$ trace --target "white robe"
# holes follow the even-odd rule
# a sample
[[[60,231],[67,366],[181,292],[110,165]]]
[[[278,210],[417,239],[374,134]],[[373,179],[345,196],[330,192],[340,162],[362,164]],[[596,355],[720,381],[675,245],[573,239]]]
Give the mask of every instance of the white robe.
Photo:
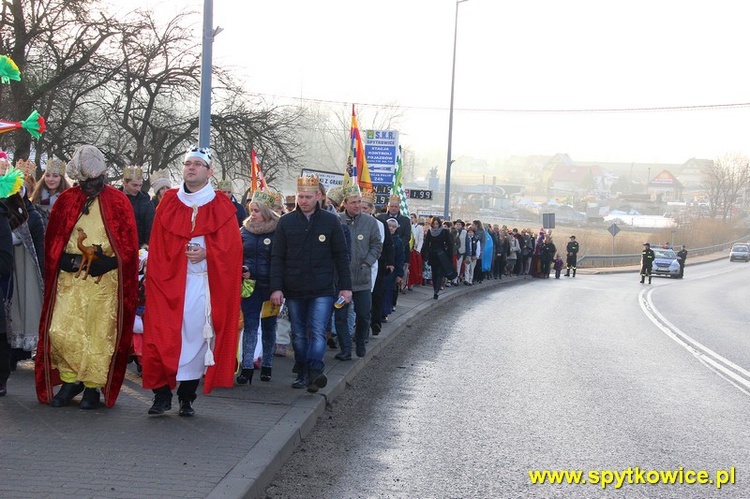
[[[182,329],[182,343],[176,379],[180,381],[200,379],[205,373],[205,357],[208,345],[202,334],[207,321],[206,311],[208,286],[207,273],[207,259],[193,265],[188,259]],[[201,207],[214,199],[215,193],[209,182],[203,189],[194,193],[189,193],[184,190],[184,183],[177,193],[177,197],[188,207]],[[190,243],[196,243],[206,248],[204,235],[191,238]]]

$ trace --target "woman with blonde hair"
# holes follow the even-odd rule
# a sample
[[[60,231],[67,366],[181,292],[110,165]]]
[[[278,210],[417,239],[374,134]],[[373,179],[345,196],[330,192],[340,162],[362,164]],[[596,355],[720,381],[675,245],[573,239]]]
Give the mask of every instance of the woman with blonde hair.
[[[37,183],[30,197],[30,201],[42,216],[46,228],[50,212],[56,200],[62,192],[71,187],[70,183],[65,176],[66,164],[57,158],[52,158],[47,161],[46,168],[42,177]]]
[[[270,301],[270,263],[275,231],[279,216],[274,210],[275,198],[272,192],[259,190],[254,193],[249,204],[250,214],[244,221],[240,230],[243,244],[243,279],[255,279],[255,288],[250,296],[242,299],[241,304],[244,320],[242,347],[241,372],[236,379],[237,384],[251,384],[254,372],[255,353],[258,337],[258,328],[260,323],[262,339],[261,381],[271,381],[274,348],[276,341],[277,316],[261,318],[263,303]]]

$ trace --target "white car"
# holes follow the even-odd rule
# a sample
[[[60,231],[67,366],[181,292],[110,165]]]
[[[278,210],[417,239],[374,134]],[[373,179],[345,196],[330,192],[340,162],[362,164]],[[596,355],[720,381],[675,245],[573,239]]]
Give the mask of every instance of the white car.
[[[750,261],[750,247],[746,244],[734,244],[730,251],[730,262],[737,260],[746,262]]]
[[[679,259],[675,252],[671,249],[657,248],[652,248],[655,255],[652,267],[652,275],[660,275],[678,278],[680,277],[680,268]]]

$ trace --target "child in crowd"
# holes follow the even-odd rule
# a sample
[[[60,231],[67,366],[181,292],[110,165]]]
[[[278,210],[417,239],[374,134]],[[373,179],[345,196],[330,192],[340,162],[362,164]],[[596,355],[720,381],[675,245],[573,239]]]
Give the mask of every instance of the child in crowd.
[[[560,278],[562,268],[563,268],[564,263],[560,255],[556,253],[554,261],[555,278],[558,279]]]

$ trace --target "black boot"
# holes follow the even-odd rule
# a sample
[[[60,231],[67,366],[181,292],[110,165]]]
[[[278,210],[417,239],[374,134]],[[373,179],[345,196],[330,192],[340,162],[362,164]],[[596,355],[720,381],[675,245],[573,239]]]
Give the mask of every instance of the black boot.
[[[327,378],[322,370],[310,370],[308,378],[308,382],[307,391],[311,393],[316,393],[320,388],[324,388],[327,384]]]
[[[261,366],[260,380],[263,382],[270,382],[272,373],[272,369],[271,367]]]
[[[147,413],[150,415],[163,415],[167,411],[171,410],[172,393],[168,385],[152,390],[155,395],[153,404]]]
[[[53,407],[63,407],[68,405],[72,399],[83,391],[84,391],[83,383],[77,382],[75,383],[64,383],[58,392],[53,398],[49,404]]]
[[[566,277],[570,277],[570,271],[568,270],[565,275]]]
[[[247,384],[251,384],[254,373],[254,369],[250,369],[242,368],[240,375],[237,376],[236,379],[237,384],[242,385]]]
[[[196,411],[192,408],[192,404],[198,396],[196,394],[198,386],[200,380],[185,380],[180,382],[177,392],[177,394],[180,406],[179,412],[179,416],[186,417],[193,417]]]
[[[99,406],[100,402],[100,391],[96,388],[85,388],[81,402],[79,408],[83,410],[90,410],[95,409]]]
[[[180,398],[179,401],[180,406],[179,411],[179,416],[184,417],[191,417],[195,415],[195,411],[192,407],[192,402],[194,401],[194,397],[192,400],[189,398]]]
[[[575,277],[576,275],[576,270],[578,270],[574,268],[573,271],[572,277]]]
[[[299,365],[298,368],[297,376],[296,380],[292,384],[292,388],[297,389],[302,389],[307,387],[308,383],[307,370],[306,366]]]

